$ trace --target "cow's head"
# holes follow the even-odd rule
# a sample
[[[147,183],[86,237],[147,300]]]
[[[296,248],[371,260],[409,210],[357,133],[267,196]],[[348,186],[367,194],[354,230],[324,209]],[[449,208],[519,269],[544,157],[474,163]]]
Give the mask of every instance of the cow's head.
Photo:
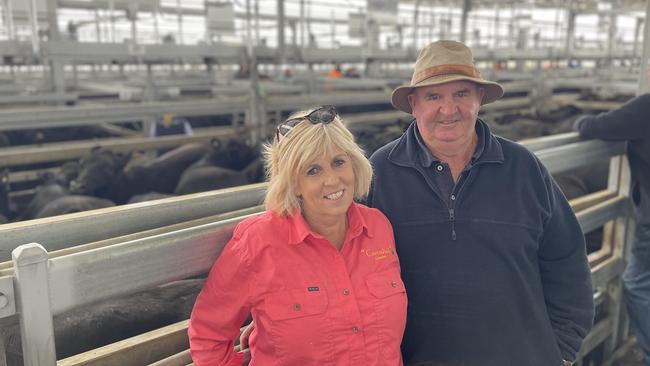
[[[113,184],[120,174],[123,167],[130,160],[130,154],[116,153],[100,148],[92,148],[90,156],[83,158],[79,161],[79,173],[77,177],[70,182],[69,186],[71,194],[84,195],[94,195],[96,192]]]

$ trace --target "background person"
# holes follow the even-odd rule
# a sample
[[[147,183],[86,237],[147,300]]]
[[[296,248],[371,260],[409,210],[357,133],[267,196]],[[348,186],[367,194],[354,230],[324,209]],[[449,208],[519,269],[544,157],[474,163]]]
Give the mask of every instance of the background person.
[[[631,172],[631,191],[630,195],[635,208],[636,226],[635,239],[631,249],[628,265],[623,276],[624,296],[632,327],[638,343],[645,356],[645,364],[650,366],[650,94],[643,94],[631,100],[619,108],[594,116],[584,116],[576,119],[575,127],[581,137],[594,138],[612,141],[627,141],[627,154]]]
[[[245,354],[233,352],[233,340],[239,333],[239,327],[250,312],[256,325],[250,336],[250,365],[402,365],[400,345],[405,324],[407,299],[394,246],[392,227],[380,211],[352,202],[368,193],[372,172],[370,164],[331,106],[325,106],[311,112],[295,114],[278,127],[276,140],[265,148],[265,159],[270,180],[265,202],[267,212],[242,221],[214,265],[193,309],[189,327],[190,350],[195,365],[241,365]]]

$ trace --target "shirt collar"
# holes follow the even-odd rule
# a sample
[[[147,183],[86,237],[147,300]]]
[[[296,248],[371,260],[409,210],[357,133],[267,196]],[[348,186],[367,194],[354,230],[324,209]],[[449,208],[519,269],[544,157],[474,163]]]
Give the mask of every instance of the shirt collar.
[[[286,218],[289,228],[288,243],[292,245],[303,243],[308,236],[312,236],[318,238],[322,238],[322,235],[313,232],[302,215],[300,210],[298,207],[289,215]],[[358,203],[352,202],[347,212],[348,224],[348,229],[345,236],[346,240],[356,237],[365,232],[366,235],[371,238],[374,236],[371,232],[363,215],[361,214]]]
[[[416,123],[414,121],[414,130],[415,140],[417,141],[419,162],[424,167],[429,167],[436,163],[441,162],[438,158],[434,156],[424,142]],[[477,145],[471,159],[471,163],[472,163],[479,159],[484,150],[485,144],[485,129],[483,124],[477,122],[475,128],[477,136]]]

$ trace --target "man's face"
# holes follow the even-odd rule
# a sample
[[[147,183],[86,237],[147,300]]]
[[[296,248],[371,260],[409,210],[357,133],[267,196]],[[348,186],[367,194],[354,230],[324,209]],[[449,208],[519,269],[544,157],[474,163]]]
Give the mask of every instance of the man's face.
[[[479,87],[475,83],[466,81],[454,81],[447,83],[417,88],[408,98],[409,103],[412,109],[412,114],[416,119],[419,131],[426,145],[430,148],[436,149],[457,148],[462,147],[466,144],[471,144],[475,130],[475,125],[482,99],[485,92],[483,88]]]

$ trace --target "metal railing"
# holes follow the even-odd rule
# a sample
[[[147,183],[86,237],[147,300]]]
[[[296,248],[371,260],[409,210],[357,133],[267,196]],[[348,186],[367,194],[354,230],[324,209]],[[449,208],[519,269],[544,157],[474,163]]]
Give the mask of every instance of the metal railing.
[[[167,282],[206,273],[230,237],[234,227],[245,215],[154,234],[114,241],[109,245],[52,256],[51,251],[95,240],[99,240],[256,205],[263,195],[266,185],[260,184],[234,189],[160,200],[156,202],[124,206],[8,225],[0,228],[0,248],[13,251],[12,265],[0,270],[0,319],[18,314],[25,365],[57,365],[52,317],[74,308],[117,296],[131,293]],[[629,171],[623,156],[623,144],[578,140],[576,134],[567,134],[526,141],[525,145],[534,152],[552,173],[611,158],[609,191],[584,198],[577,207],[578,220],[585,233],[605,224],[605,238],[602,249],[590,255],[596,302],[605,309],[605,316],[596,323],[594,328],[584,341],[579,360],[600,345],[604,345],[605,358],[609,357],[627,333],[621,303],[621,274],[624,268],[626,248],[633,227],[627,190],[629,185]]]

